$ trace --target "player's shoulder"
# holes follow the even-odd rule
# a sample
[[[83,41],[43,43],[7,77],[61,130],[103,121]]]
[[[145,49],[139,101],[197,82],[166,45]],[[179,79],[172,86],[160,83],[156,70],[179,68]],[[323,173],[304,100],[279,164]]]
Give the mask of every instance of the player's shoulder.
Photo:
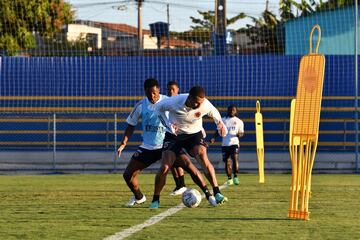
[[[135,110],[141,107],[145,98],[144,98],[140,100],[135,104],[133,109]]]
[[[235,117],[237,122],[241,123],[242,125],[243,123],[243,122],[239,117]]]
[[[165,99],[168,99],[169,97],[165,95],[161,94],[160,95],[159,101],[161,101]]]

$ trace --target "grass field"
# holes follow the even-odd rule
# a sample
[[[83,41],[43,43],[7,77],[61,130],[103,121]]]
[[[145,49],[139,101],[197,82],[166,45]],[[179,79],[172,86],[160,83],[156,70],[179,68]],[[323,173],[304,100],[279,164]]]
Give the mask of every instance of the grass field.
[[[213,208],[204,199],[197,209],[185,208],[161,221],[130,236],[129,239],[264,239],[360,239],[360,197],[360,175],[313,175],[310,221],[290,220],[286,218],[289,202],[290,175],[266,175],[266,183],[261,185],[256,175],[240,175],[240,185],[226,188],[222,191],[229,199],[229,203]],[[154,175],[146,174],[140,176],[140,184],[148,199],[145,204],[134,208],[127,208],[122,205],[129,200],[131,195],[121,176],[114,174],[84,175],[50,175],[0,176],[0,239],[100,239],[141,223],[158,214],[179,204],[181,197],[170,197],[169,193],[173,187],[173,181],[170,175],[161,199],[161,207],[156,210],[148,209],[152,195]],[[225,175],[218,175],[219,182],[225,182]],[[187,183],[191,183],[190,177],[186,176]]]

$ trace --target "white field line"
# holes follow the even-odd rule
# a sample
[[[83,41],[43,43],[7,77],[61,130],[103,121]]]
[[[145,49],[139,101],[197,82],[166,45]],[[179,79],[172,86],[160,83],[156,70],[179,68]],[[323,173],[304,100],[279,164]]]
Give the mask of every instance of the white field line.
[[[167,217],[172,215],[184,208],[185,207],[182,203],[165,211],[159,214],[154,216],[142,223],[116,233],[113,235],[104,238],[104,240],[120,240],[130,236],[131,235],[145,228],[155,224],[160,221]],[[225,183],[218,188],[223,189],[227,187],[226,183]],[[203,193],[202,198],[204,198],[205,197]]]

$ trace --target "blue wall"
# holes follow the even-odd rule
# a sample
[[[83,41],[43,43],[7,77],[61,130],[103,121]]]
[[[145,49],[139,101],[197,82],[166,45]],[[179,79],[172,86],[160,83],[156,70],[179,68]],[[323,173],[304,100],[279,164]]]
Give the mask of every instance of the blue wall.
[[[181,57],[105,57],[83,58],[79,57],[59,58],[22,58],[6,57],[1,59],[0,74],[0,96],[143,96],[143,81],[150,76],[157,78],[161,84],[164,91],[168,80],[177,80],[183,92],[188,90],[191,86],[201,84],[206,90],[208,96],[295,96],[300,56],[237,56]],[[354,56],[327,55],[326,60],[326,66],[323,96],[354,96]],[[123,107],[132,107],[136,100],[80,100],[72,101],[63,99],[59,101],[56,97],[52,100],[29,100],[25,99],[5,100],[0,101],[0,107]],[[240,101],[238,106],[254,106],[254,101]],[[224,107],[229,103],[225,101],[218,101],[214,104],[219,107]],[[288,105],[287,101],[283,103],[268,103],[274,106]]]
[[[308,17],[303,17],[290,21],[285,24],[285,49],[286,55],[303,55],[309,53],[309,39],[311,30],[314,25],[319,24],[321,28],[321,43],[319,49],[319,53],[334,55],[342,55],[347,54],[352,55],[355,53],[354,48],[354,8],[352,7],[345,8],[334,10],[315,13]],[[313,52],[315,47],[317,39],[317,31],[315,31],[313,35]],[[360,38],[360,26],[358,26],[358,38]],[[360,48],[360,40],[358,46]]]
[[[242,146],[245,150],[255,148],[255,134],[248,134],[255,129],[252,121],[254,117],[256,98],[245,98],[253,96],[260,97],[264,96],[287,97],[295,97],[300,56],[237,56],[184,57],[105,57],[83,58],[79,57],[59,58],[22,58],[6,57],[1,59],[0,72],[0,111],[2,117],[19,118],[37,118],[42,117],[50,120],[39,122],[3,121],[0,125],[0,131],[25,130],[24,134],[0,134],[1,149],[52,149],[52,113],[5,114],[3,108],[26,107],[30,113],[32,107],[60,107],[65,109],[57,118],[73,118],[77,114],[82,115],[82,119],[107,118],[109,122],[99,121],[66,122],[58,121],[57,131],[86,130],[109,130],[108,134],[57,134],[58,149],[97,149],[114,150],[111,142],[115,139],[111,132],[114,128],[114,111],[100,112],[91,115],[82,108],[110,107],[127,107],[132,108],[137,100],[128,100],[127,96],[143,96],[143,80],[152,75],[159,80],[163,91],[168,80],[178,80],[181,90],[186,91],[194,84],[204,85],[208,96],[215,97],[212,101],[216,107],[226,108],[229,104],[250,108],[239,112],[240,118],[249,119],[245,124],[246,135],[241,140],[251,144]],[[353,99],[355,86],[354,81],[354,57],[345,55],[327,55],[323,96],[333,96],[350,97],[350,99],[324,99],[322,105],[326,107],[339,108],[339,110],[324,111],[320,114],[322,119],[338,119],[334,121],[321,122],[320,131],[336,130],[341,133],[319,135],[319,142],[337,142],[336,146],[319,146],[319,150],[353,151],[353,146],[341,146],[342,142],[354,142]],[[265,142],[280,142],[284,143],[276,146],[265,146],[269,149],[287,151],[289,109],[290,103],[289,98],[262,99],[261,108],[281,108],[285,110],[261,111],[265,120],[274,119],[279,120],[264,122],[264,131],[274,130],[278,132],[265,134]],[[56,96],[125,96],[124,100],[79,100],[75,101],[60,99]],[[4,96],[54,96],[54,100],[33,100],[24,99],[4,100]],[[60,145],[64,142],[78,142],[107,141],[105,145]],[[205,122],[205,129],[209,132],[214,132],[213,122]],[[80,112],[68,114],[68,107],[80,107]],[[123,120],[116,126],[121,134],[126,125]],[[43,134],[26,133],[27,130],[43,130]],[[131,141],[141,141],[141,134],[135,134]],[[118,118],[125,119],[129,112],[118,113]],[[35,147],[31,142],[43,142]],[[228,99],[218,98],[229,95]],[[29,144],[20,145],[21,141]],[[350,110],[340,110],[346,108]]]

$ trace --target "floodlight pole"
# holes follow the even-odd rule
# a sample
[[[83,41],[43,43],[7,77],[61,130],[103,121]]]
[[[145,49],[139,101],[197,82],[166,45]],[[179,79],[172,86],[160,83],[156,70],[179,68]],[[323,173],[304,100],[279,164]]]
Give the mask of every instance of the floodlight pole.
[[[169,50],[170,46],[170,17],[169,8],[169,4],[167,4],[167,22],[168,26],[167,41],[167,47]]]
[[[137,0],[138,4],[138,35],[139,49],[143,50],[143,40],[142,23],[142,2],[145,0]]]
[[[215,26],[214,45],[215,55],[225,55],[226,53],[226,27],[227,23],[226,16],[226,0],[216,0],[215,3]]]

